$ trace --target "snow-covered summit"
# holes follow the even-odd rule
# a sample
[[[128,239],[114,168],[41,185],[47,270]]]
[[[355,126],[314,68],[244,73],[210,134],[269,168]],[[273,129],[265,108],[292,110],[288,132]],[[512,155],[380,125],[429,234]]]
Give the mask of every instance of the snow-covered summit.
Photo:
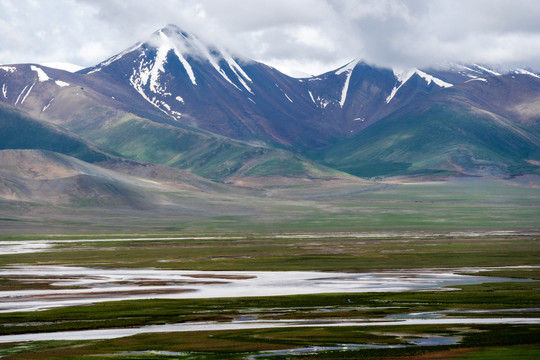
[[[396,79],[396,84],[392,90],[390,94],[386,99],[387,105],[394,97],[404,84],[408,82],[410,78],[416,75],[420,77],[426,81],[427,85],[433,83],[439,87],[443,88],[452,87],[452,84],[434,76],[423,71],[415,68],[413,69],[403,70],[393,69],[393,72]]]
[[[104,71],[114,73],[123,73],[129,83],[143,98],[161,111],[177,120],[182,116],[184,107],[188,105],[190,94],[197,98],[197,88],[203,88],[209,85],[216,86],[216,81],[233,92],[241,93],[247,97],[254,94],[252,87],[253,81],[242,67],[249,61],[233,55],[223,48],[204,41],[196,35],[175,25],[169,25],[156,31],[145,40],[140,42],[86,71],[87,75]],[[176,100],[179,96],[183,101]]]
[[[224,79],[239,90],[241,90],[239,85],[249,92],[252,92],[247,83],[252,81],[239,64],[230,53],[225,50],[213,45],[205,43],[195,35],[182,29],[175,25],[169,25],[164,28],[154,33],[148,43],[158,48],[158,54],[156,62],[162,68],[165,58],[170,51],[173,51],[180,61],[188,74],[193,85],[197,85],[195,76],[192,68],[189,62],[189,57],[201,62],[210,64]],[[235,75],[232,81],[230,71]],[[223,65],[230,69],[223,69]]]

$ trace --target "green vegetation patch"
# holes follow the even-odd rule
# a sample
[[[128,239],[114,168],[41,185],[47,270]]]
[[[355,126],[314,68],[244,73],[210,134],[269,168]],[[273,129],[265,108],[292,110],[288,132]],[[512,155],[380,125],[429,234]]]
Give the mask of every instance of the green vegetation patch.
[[[522,130],[510,121],[499,118],[495,115],[455,106],[445,105],[435,105],[424,110],[386,118],[369,127],[356,136],[348,140],[321,150],[314,151],[312,156],[327,165],[360,176],[381,176],[422,173],[431,174],[438,171],[452,171],[463,174],[490,175],[537,173],[539,168],[527,162],[523,159],[536,159],[538,155],[538,142],[522,135]]]
[[[257,358],[270,359],[390,359],[431,354],[440,359],[455,358],[466,352],[464,359],[476,359],[485,354],[497,356],[493,359],[509,359],[503,356],[532,355],[538,354],[538,345],[540,340],[537,335],[540,327],[536,325],[491,325],[466,327],[438,326],[349,327],[337,328],[322,327],[318,328],[265,329],[187,333],[163,333],[138,335],[125,338],[77,343],[58,342],[38,343],[25,352],[17,345],[3,345],[3,353],[16,350],[20,353],[7,356],[6,359],[45,359],[56,360],[79,359],[212,359],[244,359],[249,355],[262,355],[261,351],[281,350],[322,346],[334,346],[338,344],[376,344],[382,348],[372,349],[329,351],[313,351],[298,355],[279,355],[270,353]],[[440,336],[458,336],[463,338],[462,342],[455,345],[407,346],[407,338],[428,337],[433,335]]]
[[[104,152],[96,148],[84,140],[61,129],[34,119],[16,109],[7,107],[6,105],[0,105],[0,150],[7,149],[33,149],[46,150],[64,154],[89,162],[96,162],[109,160],[110,156]]]
[[[477,351],[472,351],[463,356],[452,357],[452,359],[459,360],[484,360],[488,359],[493,360],[511,360],[515,359],[524,360],[536,360],[540,358],[540,346],[515,346],[511,347],[497,347],[479,350]]]
[[[196,131],[150,121],[132,116],[127,116],[116,123],[104,129],[96,130],[87,134],[92,140],[117,152],[126,157],[141,161],[162,164],[182,169],[188,169],[201,176],[218,181],[222,181],[227,178],[234,175],[263,176],[269,175],[292,176],[315,174],[310,168],[316,168],[319,176],[330,176],[337,172],[311,163],[307,160],[299,157],[287,151],[283,150],[251,145],[201,131]]]
[[[405,269],[428,267],[506,266],[515,265],[527,266],[536,265],[540,252],[537,235],[504,235],[479,237],[469,236],[424,236],[420,234],[402,238],[398,237],[376,238],[350,236],[294,238],[267,236],[263,234],[209,239],[156,240],[76,242],[61,245],[46,252],[0,255],[0,265],[40,263],[106,267],[127,267],[140,268],[149,267],[185,270],[281,270],[361,271],[379,269]]]

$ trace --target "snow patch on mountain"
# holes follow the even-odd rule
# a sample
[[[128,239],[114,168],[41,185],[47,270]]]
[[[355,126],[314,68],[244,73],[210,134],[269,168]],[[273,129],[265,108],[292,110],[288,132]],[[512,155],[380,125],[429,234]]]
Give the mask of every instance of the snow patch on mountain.
[[[454,85],[437,78],[422,71],[417,69],[415,73],[424,79],[425,79],[428,85],[430,85],[432,81],[433,82],[440,87],[451,87]]]
[[[397,82],[393,89],[392,89],[391,93],[386,99],[386,103],[388,104],[394,97],[402,86],[415,74],[416,70],[416,69],[405,71],[394,70],[396,69],[393,70]]]
[[[159,102],[166,110],[170,112],[171,111],[171,107],[165,102],[161,100]]]
[[[4,83],[2,87],[2,93],[4,98],[7,99],[7,85]]]
[[[313,103],[317,103],[316,102],[311,91],[308,90],[309,95]]]
[[[151,93],[164,96],[171,96],[162,85],[160,81],[161,74],[165,73],[165,66],[168,54],[173,51],[182,64],[193,85],[197,85],[194,73],[190,65],[177,48],[163,32],[159,31],[157,35],[160,43],[157,48],[155,58],[151,60],[146,60],[146,51],[142,51],[139,56],[139,61],[138,68],[135,68],[129,80],[132,86],[143,98],[165,114],[170,115],[171,107],[165,101],[157,99],[155,96],[150,97],[146,92],[146,88]],[[177,118],[173,114],[172,118]]]
[[[174,52],[180,61],[185,70],[193,85],[197,85],[197,82],[192,68],[189,63],[182,55],[177,49],[174,49]]]
[[[388,104],[395,96],[399,90],[413,75],[417,75],[422,78],[426,81],[427,85],[429,85],[433,82],[435,84],[440,87],[448,88],[453,86],[453,84],[444,81],[431,75],[424,72],[418,69],[414,69],[410,70],[402,71],[394,69],[393,71],[396,79],[396,84],[392,90],[390,94],[385,101]]]
[[[55,83],[57,86],[61,87],[65,87],[70,86],[70,84],[66,82],[60,80],[56,80]]]
[[[480,81],[488,83],[486,82],[488,82],[487,79],[478,77],[474,77],[476,78],[473,78],[469,80],[465,81],[465,83],[471,82],[474,81]]]
[[[293,103],[293,100],[286,94],[284,90],[280,88],[277,84],[274,84],[284,95],[288,100],[289,101],[292,103]]]
[[[156,96],[167,97],[173,96],[167,89],[166,85],[161,81],[163,76],[166,72],[166,65],[169,57],[172,52],[180,62],[193,86],[197,86],[197,80],[192,67],[184,54],[191,54],[191,52],[197,45],[189,34],[177,31],[175,36],[173,37],[168,34],[172,29],[166,28],[155,33],[149,41],[142,46],[138,59],[134,62],[139,64],[134,69],[129,79],[131,85],[145,100],[164,113],[177,120],[181,117],[182,113],[172,110],[171,104],[163,99],[160,99]],[[154,57],[148,58],[148,51],[154,48],[156,52]],[[184,101],[182,97],[177,96],[174,98],[183,105]],[[149,50],[146,45],[151,47]]]
[[[532,76],[538,78],[540,78],[540,76],[539,75],[532,72],[528,71],[524,69],[516,69],[518,70],[514,70],[515,75],[516,74],[520,74]]]
[[[16,68],[15,67],[7,66],[0,66],[0,70],[1,70],[12,73],[16,71]]]
[[[222,68],[218,65],[219,58],[214,57],[209,50],[199,39],[195,37],[191,37],[192,42],[196,47],[199,50],[199,54],[203,54],[206,59],[223,78],[228,82],[239,90],[241,89],[237,85],[233,83]]]
[[[320,97],[319,95],[317,98],[316,104],[317,102],[318,106],[325,109],[330,103],[331,101],[328,100]]]
[[[159,70],[163,70],[168,53],[172,50],[184,68],[192,84],[197,85],[195,74],[191,66],[184,55],[189,52],[190,45],[187,38],[191,35],[182,33],[175,27],[169,26],[160,30],[153,34],[152,38],[148,40],[147,44],[157,49],[157,55],[154,64],[156,79],[153,80],[156,81],[159,74]],[[173,37],[167,34],[173,30],[177,35]]]
[[[83,69],[83,67],[81,66],[69,63],[61,62],[53,62],[49,63],[41,63],[40,65],[51,68],[67,71],[73,73],[74,73]]]
[[[394,87],[391,92],[389,96],[386,98],[385,102],[388,104],[394,97],[399,89],[402,85],[401,83],[399,86],[394,86]]]
[[[24,96],[21,102],[21,106],[22,105],[28,96],[35,85],[37,81],[35,81],[31,86]]]
[[[247,84],[246,81],[253,83],[252,79],[248,76],[238,63],[232,58],[232,56],[225,51],[224,50],[220,50],[221,53],[223,57],[229,66],[229,67],[234,73],[235,74],[242,85],[247,91],[254,95],[254,94],[251,89]]]
[[[182,113],[181,113],[177,111],[172,110],[170,111],[174,118],[177,120],[181,117],[182,117]]]
[[[253,95],[255,95],[251,89],[243,79],[239,76],[238,75],[238,79],[244,87],[249,92]],[[234,69],[233,70],[234,72]]]
[[[234,68],[231,67],[231,68],[235,73],[238,77],[238,79],[244,88],[253,95],[255,95],[251,89],[243,79],[239,76],[238,75],[234,69]]]
[[[36,66],[32,65],[31,66],[31,70],[37,73],[38,78],[39,82],[44,82],[52,79],[40,68]]]
[[[49,107],[52,103],[54,99],[55,98],[52,98],[47,105],[43,107],[42,112],[43,112],[49,108]]]
[[[14,105],[17,105],[22,95],[24,94],[28,87],[28,86],[27,84],[18,96]]]
[[[292,103],[293,103],[293,100],[284,92],[285,97]]]
[[[159,44],[157,47],[155,58],[151,60],[146,60],[146,51],[142,51],[139,56],[140,60],[138,69],[135,69],[130,79],[130,82],[135,89],[140,93],[145,93],[145,89],[146,85],[150,91],[157,94],[165,95],[166,89],[162,87],[159,81],[162,73],[165,73],[165,66],[168,54],[173,51],[183,66],[193,85],[197,85],[196,79],[193,70],[187,60],[182,55],[170,38],[160,30],[157,35],[159,39]],[[145,98],[155,105],[149,98],[145,94]]]
[[[488,73],[495,76],[499,76],[502,74],[487,68],[478,64],[473,64],[475,67],[486,73]]]
[[[154,64],[150,69],[146,69],[145,68],[146,72],[140,76],[145,76],[150,82],[149,87],[152,92],[156,93],[160,92],[161,88],[158,82],[161,73],[165,72],[164,64],[165,65],[169,51],[173,49],[168,44],[164,44],[158,48]],[[160,32],[160,35],[164,36],[164,34]]]
[[[222,50],[222,53],[225,59],[231,68],[236,74],[240,73],[247,81],[252,82],[253,82],[251,78],[247,75],[240,65],[226,52]],[[237,71],[234,70],[236,69]]]
[[[359,61],[360,60],[353,60],[341,68],[335,71],[335,75],[340,75],[343,73],[347,72],[351,72],[355,67]]]
[[[342,109],[345,103],[348,91],[350,79],[352,75],[353,71],[356,66],[358,62],[358,60],[354,60],[345,66],[335,72],[336,75],[339,75],[343,73],[346,73],[346,77],[344,85],[342,91],[340,102],[339,102]]]
[[[462,66],[462,69],[469,72],[473,72],[475,73],[482,74],[482,72],[478,70],[476,70],[466,66]],[[468,76],[471,77],[475,77],[475,75],[470,75],[472,74],[464,73]],[[462,73],[463,75],[463,72],[459,72]]]
[[[169,115],[167,112],[162,109],[156,101],[156,99],[154,96],[151,100],[144,91],[143,85],[145,85],[148,80],[148,78],[143,76],[137,77],[137,70],[134,70],[133,74],[130,78],[130,82],[136,91],[148,102],[161,111],[168,115]]]

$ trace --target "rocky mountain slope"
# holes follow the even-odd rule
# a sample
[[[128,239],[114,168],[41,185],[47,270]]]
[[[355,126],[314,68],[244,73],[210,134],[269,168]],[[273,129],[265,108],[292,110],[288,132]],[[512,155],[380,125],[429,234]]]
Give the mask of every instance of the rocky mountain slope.
[[[540,79],[529,75],[515,75],[489,76],[486,80],[466,82],[445,91],[436,93],[408,105],[388,116],[351,138],[331,146],[313,151],[312,155],[323,163],[363,177],[408,174],[458,174],[478,176],[505,177],[538,171],[538,159],[540,155],[540,134],[538,130],[540,115],[537,103],[540,92]]]

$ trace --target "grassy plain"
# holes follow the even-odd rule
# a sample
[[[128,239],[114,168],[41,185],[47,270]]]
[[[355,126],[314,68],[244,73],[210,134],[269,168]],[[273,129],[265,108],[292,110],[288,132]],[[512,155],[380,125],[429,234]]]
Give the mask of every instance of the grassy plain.
[[[126,241],[114,240],[59,243],[47,252],[0,255],[0,265],[19,264],[67,264],[83,266],[114,267],[146,267],[188,270],[309,270],[332,271],[362,271],[378,269],[392,269],[438,267],[493,266],[515,266],[536,264],[539,257],[538,236],[525,234],[473,236],[466,234],[410,234],[406,235],[390,234],[374,237],[365,237],[361,234],[328,234],[328,238],[321,234],[317,237],[297,238],[293,235],[282,235],[238,233],[234,235],[215,239],[141,240]]]
[[[73,236],[98,234],[143,235],[155,233],[164,234],[183,234],[243,232],[253,233],[340,232],[432,232],[510,230],[526,231],[538,229],[537,219],[540,215],[540,188],[535,179],[493,180],[468,178],[436,182],[398,183],[399,179],[392,182],[378,182],[350,180],[298,182],[290,185],[254,187],[248,184],[229,193],[199,192],[182,192],[160,193],[171,204],[139,211],[133,209],[51,206],[20,202],[4,201],[0,202],[0,227],[5,235],[36,234],[74,234]]]

